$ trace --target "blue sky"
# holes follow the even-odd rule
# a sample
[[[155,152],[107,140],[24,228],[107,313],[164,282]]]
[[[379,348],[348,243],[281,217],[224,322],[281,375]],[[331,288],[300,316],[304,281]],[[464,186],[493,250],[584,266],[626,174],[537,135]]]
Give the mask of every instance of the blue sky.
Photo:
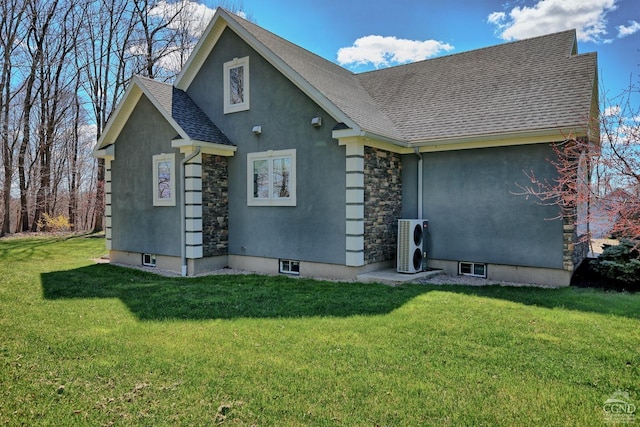
[[[240,7],[256,24],[354,72],[363,71],[475,49],[576,27],[579,39],[579,53],[597,52],[601,85],[611,98],[629,86],[631,78],[637,85],[640,81],[640,2],[636,0],[517,0],[513,1],[413,0],[395,0],[391,2],[363,0],[243,0]]]

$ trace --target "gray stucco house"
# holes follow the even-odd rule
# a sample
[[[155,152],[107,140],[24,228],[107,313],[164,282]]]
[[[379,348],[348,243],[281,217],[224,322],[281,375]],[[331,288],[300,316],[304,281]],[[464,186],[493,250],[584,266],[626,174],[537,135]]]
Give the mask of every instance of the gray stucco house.
[[[359,274],[396,265],[399,219],[428,219],[427,265],[454,273],[480,274],[495,279],[567,284],[580,253],[572,220],[548,220],[559,215],[557,206],[542,206],[515,194],[531,169],[539,178],[553,180],[557,173],[548,160],[553,154],[550,143],[563,141],[569,134],[597,142],[598,95],[596,53],[577,54],[576,31],[568,31],[356,75],[220,8],[173,85],[135,76],[121,103],[111,117],[96,146],[96,156],[106,159],[106,240],[112,262],[153,265],[190,275],[227,266],[263,272],[284,272],[317,277],[354,278]]]

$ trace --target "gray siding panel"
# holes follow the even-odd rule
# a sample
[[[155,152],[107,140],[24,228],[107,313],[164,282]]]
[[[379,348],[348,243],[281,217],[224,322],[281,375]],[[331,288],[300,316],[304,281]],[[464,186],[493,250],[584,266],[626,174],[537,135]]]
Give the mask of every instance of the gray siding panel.
[[[226,29],[218,41],[215,48],[188,89],[188,94],[237,147],[235,155],[229,158],[229,254],[294,259],[328,263],[345,264],[345,239],[345,150],[331,136],[331,129],[337,124],[323,110],[231,31]],[[296,148],[297,174],[297,207],[263,207],[247,206],[247,153]],[[228,114],[223,113],[222,72],[224,62],[246,56],[250,57],[250,110]],[[321,116],[324,124],[319,128],[311,127],[311,118]],[[251,131],[254,125],[262,125],[262,135],[256,136]]]
[[[558,215],[558,208],[553,206],[541,206],[533,200],[513,194],[519,191],[517,184],[527,185],[527,179],[523,171],[534,170],[538,178],[552,180],[556,172],[546,159],[554,155],[548,144],[533,145],[428,153],[423,153],[423,216],[428,219],[431,239],[430,258],[446,260],[464,261],[551,268],[562,268],[563,245],[561,220],[549,220]],[[417,210],[417,159],[415,155],[405,155],[403,159],[403,218],[414,218]]]
[[[179,164],[182,157],[179,152],[171,147],[171,139],[176,136],[176,132],[167,122],[147,98],[143,96],[138,103],[116,142],[116,155],[112,165],[112,250],[137,252],[176,256],[180,256],[180,223],[179,196],[175,207],[153,207],[152,156],[156,154],[176,152],[176,195],[180,194],[181,186],[179,182]]]

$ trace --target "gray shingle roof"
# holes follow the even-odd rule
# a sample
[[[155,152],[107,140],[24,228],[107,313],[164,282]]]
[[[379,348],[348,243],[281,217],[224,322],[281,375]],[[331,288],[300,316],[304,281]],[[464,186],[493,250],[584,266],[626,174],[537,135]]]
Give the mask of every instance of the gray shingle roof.
[[[144,77],[138,76],[139,81],[143,84],[169,116],[170,115],[191,139],[204,142],[209,142],[226,145],[233,145],[223,132],[214,124],[185,92],[172,86],[171,84],[164,83]]]
[[[383,112],[400,128],[403,140],[411,142],[457,137],[529,131],[544,129],[579,126],[587,123],[596,75],[596,54],[571,55],[575,40],[575,31],[568,31],[553,34],[367,73],[359,75],[359,80]]]
[[[576,55],[576,32],[572,30],[360,74],[355,74],[275,35],[260,27],[229,12],[228,16],[248,32],[265,47],[287,64],[302,78],[323,94],[326,98],[364,130],[385,137],[408,143],[424,142],[487,135],[521,133],[569,127],[586,127],[589,119],[597,68],[596,53]]]

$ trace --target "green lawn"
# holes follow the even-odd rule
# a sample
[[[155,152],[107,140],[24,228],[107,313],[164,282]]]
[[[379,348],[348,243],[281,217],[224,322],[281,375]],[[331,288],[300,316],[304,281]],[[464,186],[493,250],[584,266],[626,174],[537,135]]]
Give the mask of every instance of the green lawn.
[[[168,278],[89,261],[105,253],[103,239],[79,237],[0,239],[0,425],[147,425],[368,426],[470,425],[503,426],[538,425],[605,426],[604,402],[618,390],[627,391],[632,402],[640,408],[640,294],[608,293],[596,290],[406,285],[397,288],[373,284],[336,283],[255,275]],[[635,415],[632,425],[640,425],[640,414]]]

